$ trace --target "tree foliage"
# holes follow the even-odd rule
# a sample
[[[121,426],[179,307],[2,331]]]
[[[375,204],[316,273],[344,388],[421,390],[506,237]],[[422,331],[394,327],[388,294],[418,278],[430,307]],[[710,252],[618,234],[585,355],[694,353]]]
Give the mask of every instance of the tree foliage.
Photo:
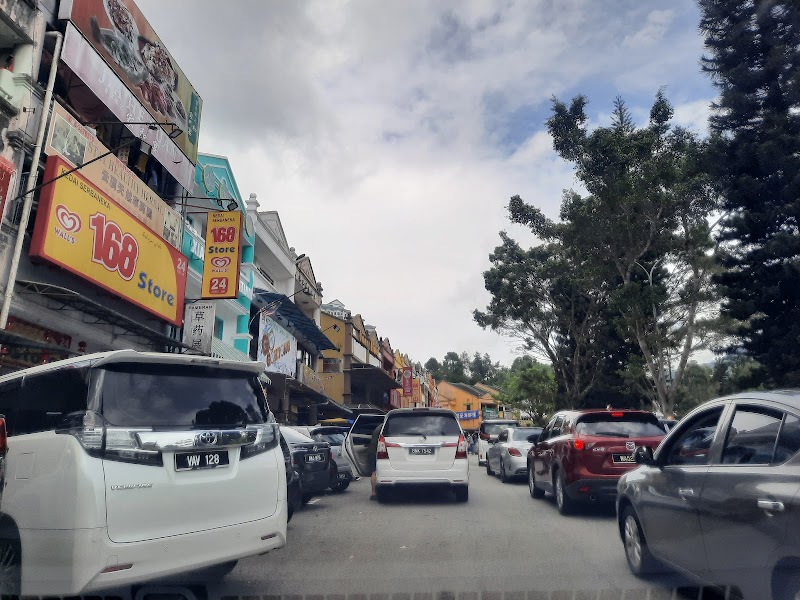
[[[508,371],[504,387],[499,399],[503,405],[516,409],[536,423],[543,424],[551,413],[561,407],[557,402],[558,397],[555,376],[552,366],[538,363],[532,357],[524,356],[516,359]]]
[[[751,374],[773,385],[800,385],[800,354],[797,349],[800,338],[800,9],[796,0],[700,0],[702,30],[707,54],[701,62],[720,92],[710,124],[714,135],[715,177],[724,198],[721,243],[724,272],[718,277],[724,297],[723,312],[737,322],[735,331],[747,353],[764,367]]]

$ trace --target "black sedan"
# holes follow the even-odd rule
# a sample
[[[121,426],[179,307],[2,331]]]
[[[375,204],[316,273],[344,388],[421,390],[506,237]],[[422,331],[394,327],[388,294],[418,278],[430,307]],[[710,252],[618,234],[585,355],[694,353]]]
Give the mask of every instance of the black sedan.
[[[789,600],[800,597],[800,522],[800,390],[769,392],[751,392],[709,401],[682,419],[653,453],[641,448],[634,454],[641,467],[622,476],[618,486],[617,510],[619,527],[628,564],[636,576],[667,566],[705,584],[737,589],[747,599]]]
[[[288,522],[292,519],[293,514],[302,506],[302,486],[300,472],[294,464],[291,451],[288,444],[281,435],[280,442],[284,457],[286,475],[287,493],[288,515]]]
[[[304,434],[287,427],[281,427],[281,435],[288,445],[291,452],[293,465],[300,475],[302,490],[302,503],[307,503],[312,497],[322,495],[331,483],[331,474],[333,470],[331,446],[325,442],[315,441]]]

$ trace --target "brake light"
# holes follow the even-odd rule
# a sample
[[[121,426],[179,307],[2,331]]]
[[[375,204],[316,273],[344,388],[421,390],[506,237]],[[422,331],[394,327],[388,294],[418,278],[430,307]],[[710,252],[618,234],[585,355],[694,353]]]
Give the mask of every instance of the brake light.
[[[585,449],[585,445],[584,441],[580,439],[573,440],[573,444],[575,449],[580,451]]]
[[[5,417],[0,415],[0,456],[4,455],[7,451],[8,446],[7,443],[7,431]]]
[[[509,453],[511,456],[520,457],[522,456],[520,450],[515,447],[510,447],[509,449]]]
[[[621,412],[612,412],[611,415],[613,417],[623,417],[625,413]]]
[[[482,440],[487,440],[487,442],[490,438],[491,437],[487,434],[482,432],[479,434],[479,438]]]
[[[467,452],[467,443],[464,434],[462,433],[459,438],[455,458],[458,459],[468,459]]]
[[[388,454],[387,447],[384,437],[381,435],[378,442],[377,449],[377,459],[387,459],[389,458]]]

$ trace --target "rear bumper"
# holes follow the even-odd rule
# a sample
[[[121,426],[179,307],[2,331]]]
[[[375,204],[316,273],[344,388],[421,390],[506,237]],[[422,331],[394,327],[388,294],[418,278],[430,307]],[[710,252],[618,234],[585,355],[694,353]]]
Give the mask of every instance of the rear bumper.
[[[513,457],[515,456],[509,456],[506,465],[506,474],[509,476],[520,477],[527,476],[527,456]]]
[[[348,482],[353,480],[353,472],[350,464],[345,464],[337,461],[337,471],[338,475],[346,474]]]
[[[105,528],[70,530],[24,530],[20,532],[23,554],[22,593],[27,596],[72,596],[105,589],[131,585],[165,577],[170,577],[282,548],[286,544],[287,514],[286,500],[281,499],[276,513],[267,518],[208,531],[130,543],[114,543],[109,539]],[[118,565],[133,565],[129,568],[111,573],[100,573],[106,568]]]
[[[456,459],[451,469],[426,471],[416,470],[400,470],[392,469],[388,464],[384,466],[382,463],[389,461],[378,461],[376,476],[378,486],[427,485],[456,486],[467,486],[469,482],[469,475],[468,460]]]
[[[331,474],[329,469],[322,471],[306,471],[301,474],[304,494],[313,494],[320,493],[327,489],[331,482]]]
[[[566,486],[566,494],[572,499],[577,501],[594,502],[602,502],[615,503],[617,496],[617,490],[618,478],[608,479],[583,479],[577,480]]]

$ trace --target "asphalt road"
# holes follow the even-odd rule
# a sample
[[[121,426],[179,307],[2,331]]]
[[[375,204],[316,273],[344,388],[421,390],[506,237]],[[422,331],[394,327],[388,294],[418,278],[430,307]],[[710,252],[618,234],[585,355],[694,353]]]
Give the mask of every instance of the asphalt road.
[[[319,498],[295,515],[289,526],[288,546],[264,556],[241,560],[236,569],[221,582],[207,585],[208,598],[267,596],[295,600],[393,600],[521,600],[589,598],[594,599],[673,598],[674,578],[643,582],[630,575],[616,527],[613,508],[586,510],[575,516],[561,518],[549,496],[544,500],[531,500],[525,482],[505,485],[478,467],[475,457],[471,457],[469,503],[459,504],[449,493],[423,491],[410,493],[385,504],[369,501],[369,480],[354,482],[346,492]]]

